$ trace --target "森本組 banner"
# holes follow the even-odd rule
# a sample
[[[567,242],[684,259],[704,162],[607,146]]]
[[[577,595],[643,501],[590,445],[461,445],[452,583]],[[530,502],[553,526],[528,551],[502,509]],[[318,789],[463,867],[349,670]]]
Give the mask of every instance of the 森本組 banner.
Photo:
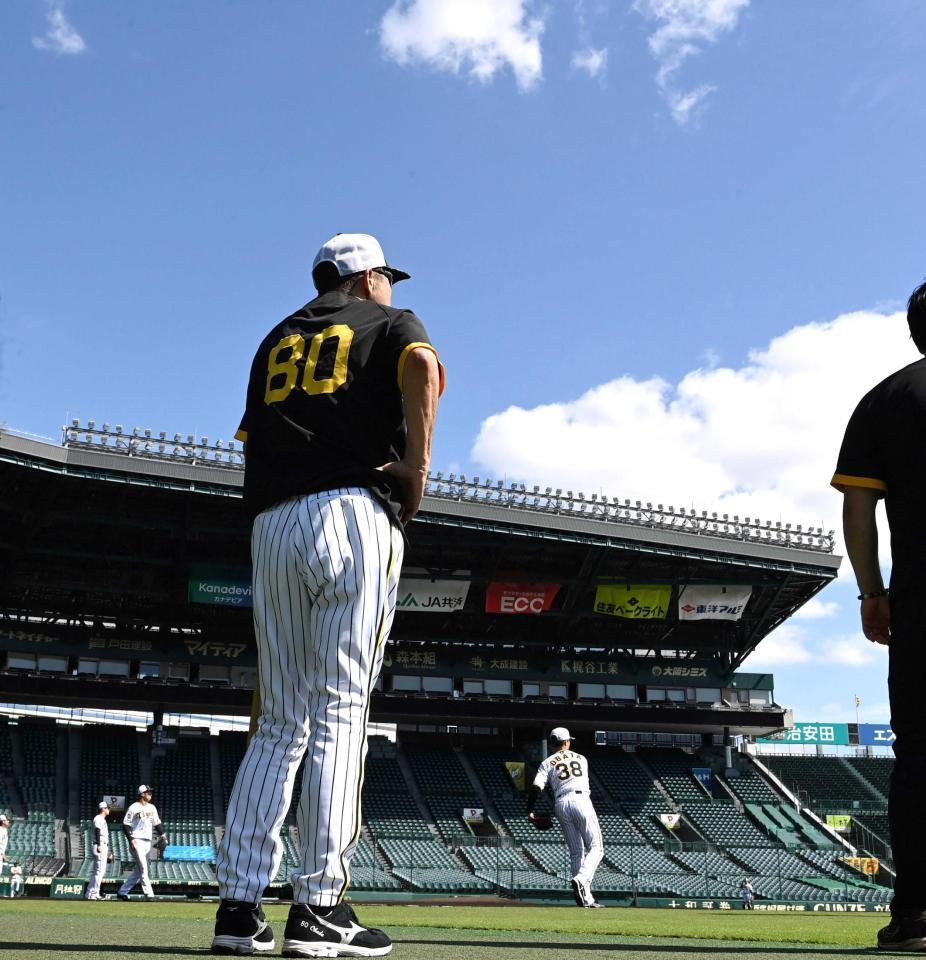
[[[730,620],[735,621],[741,619],[752,592],[751,586],[727,585],[688,585],[681,588],[678,600],[678,612],[679,620]]]
[[[601,584],[597,587],[594,605],[595,612],[606,615],[630,619],[664,619],[667,614],[672,589],[670,585],[647,585]]]
[[[536,583],[492,582],[487,586],[485,609],[486,613],[517,614],[538,614],[549,610],[560,589],[560,584]]]

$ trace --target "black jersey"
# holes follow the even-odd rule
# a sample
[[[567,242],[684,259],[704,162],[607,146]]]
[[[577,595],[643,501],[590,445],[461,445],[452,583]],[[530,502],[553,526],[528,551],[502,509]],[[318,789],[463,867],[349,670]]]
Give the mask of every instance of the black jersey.
[[[923,493],[926,488],[926,358],[898,370],[876,386],[859,402],[848,424],[832,482],[839,490],[851,485],[869,488],[884,496],[891,533],[892,570],[891,591],[912,586],[919,590],[926,533],[926,516]]]
[[[410,351],[422,346],[433,350],[423,325],[412,312],[333,292],[318,297],[277,325],[262,342],[252,363],[245,412],[235,437],[246,442],[244,501],[251,516],[288,497],[345,486],[362,486],[396,501],[388,475],[376,468],[402,457],[405,446],[405,424],[401,390],[405,362]]]

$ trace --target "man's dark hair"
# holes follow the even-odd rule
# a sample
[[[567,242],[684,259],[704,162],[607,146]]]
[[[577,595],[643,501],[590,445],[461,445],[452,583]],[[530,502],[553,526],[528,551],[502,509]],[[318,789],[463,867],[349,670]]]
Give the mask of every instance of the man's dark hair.
[[[926,281],[914,290],[908,301],[907,308],[907,319],[911,337],[920,353],[926,355]]]
[[[334,290],[347,294],[352,289],[360,273],[351,274],[345,277],[341,277],[334,263],[325,260],[314,269],[312,275],[314,284],[319,295],[323,295]]]

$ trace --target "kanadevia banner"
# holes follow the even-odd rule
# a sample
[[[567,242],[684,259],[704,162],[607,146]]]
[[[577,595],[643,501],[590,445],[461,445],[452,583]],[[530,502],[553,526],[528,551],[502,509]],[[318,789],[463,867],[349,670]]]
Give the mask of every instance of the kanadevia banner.
[[[725,585],[688,585],[681,588],[678,601],[678,612],[679,620],[739,620],[742,616],[752,592],[752,586]]]
[[[250,580],[209,576],[194,576],[189,579],[188,590],[189,602],[203,604],[242,607],[252,607],[252,588]]]
[[[486,592],[485,612],[505,614],[538,614],[549,610],[560,589],[560,584],[536,583],[490,582]]]

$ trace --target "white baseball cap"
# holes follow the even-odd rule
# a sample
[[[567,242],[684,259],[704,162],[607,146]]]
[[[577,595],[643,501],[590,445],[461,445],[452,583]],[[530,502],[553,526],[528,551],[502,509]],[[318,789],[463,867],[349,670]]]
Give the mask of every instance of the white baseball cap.
[[[564,727],[557,727],[552,730],[550,734],[550,739],[560,742],[573,739],[568,729]]]
[[[152,792],[149,786],[143,784],[138,786],[137,791],[137,795],[140,796],[145,793]]]
[[[98,809],[102,810],[103,809],[108,809],[109,805],[106,801],[101,801],[98,805]]]
[[[393,283],[410,278],[408,273],[388,265],[381,246],[376,238],[368,234],[350,233],[339,233],[327,241],[319,250],[313,263],[313,277],[317,268],[324,263],[333,263],[339,276],[343,278],[369,269],[386,268],[391,272]]]

